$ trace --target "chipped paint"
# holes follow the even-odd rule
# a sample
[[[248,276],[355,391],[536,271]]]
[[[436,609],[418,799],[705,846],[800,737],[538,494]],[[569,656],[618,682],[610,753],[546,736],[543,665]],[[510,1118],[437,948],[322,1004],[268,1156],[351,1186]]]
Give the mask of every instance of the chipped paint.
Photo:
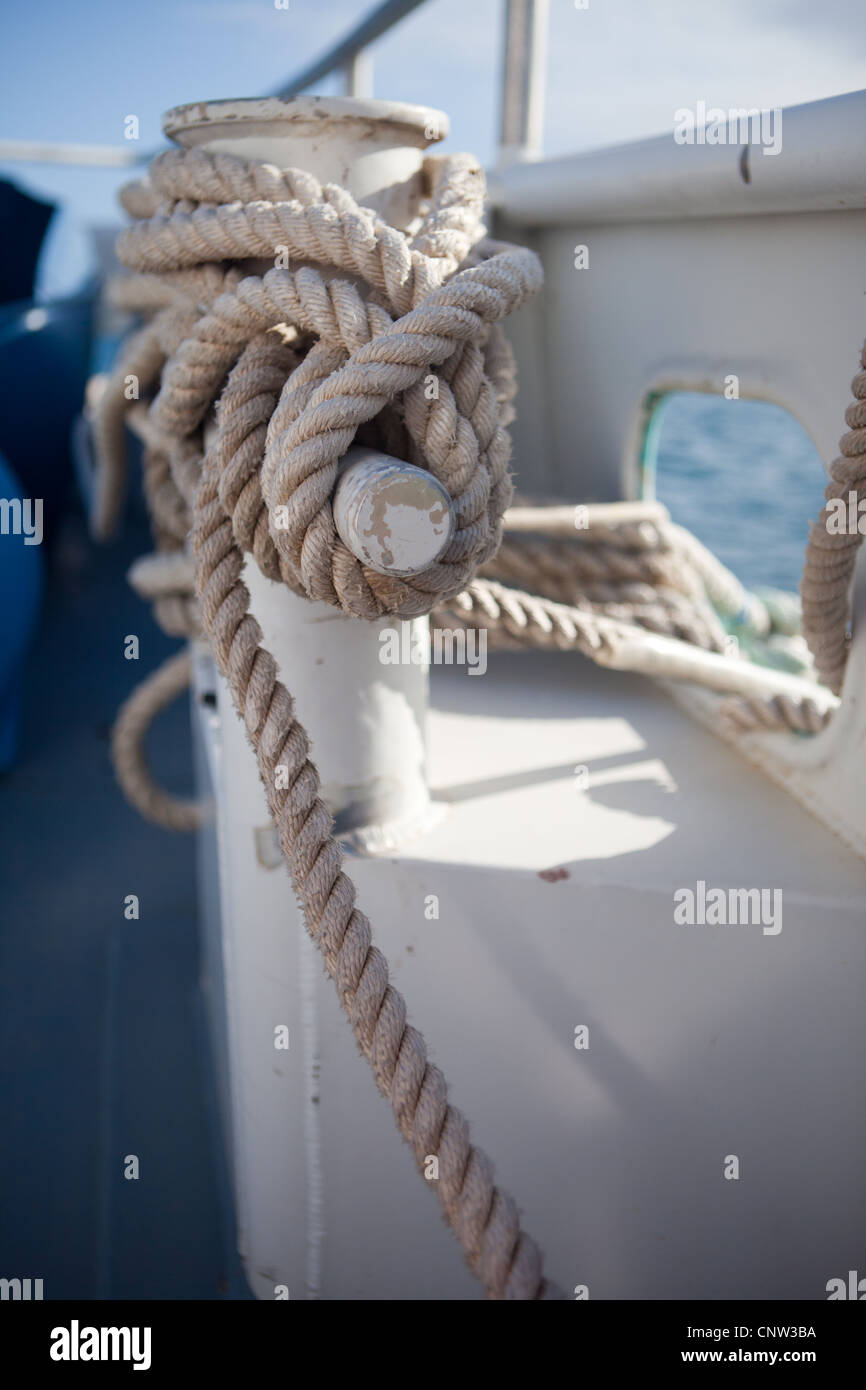
[[[334,522],[341,537],[352,553],[377,572],[405,576],[419,573],[440,557],[450,542],[454,526],[452,505],[446,490],[431,474],[388,456],[357,448],[350,451],[334,497]]]

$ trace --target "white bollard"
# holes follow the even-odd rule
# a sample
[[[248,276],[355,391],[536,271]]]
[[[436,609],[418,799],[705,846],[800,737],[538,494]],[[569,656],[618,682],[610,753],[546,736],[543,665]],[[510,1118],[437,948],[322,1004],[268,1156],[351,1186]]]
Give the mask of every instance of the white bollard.
[[[378,634],[396,620],[362,623],[325,604],[304,600],[264,577],[250,561],[244,571],[253,609],[310,736],[326,799],[335,817],[338,832],[353,832],[357,848],[389,849],[433,820],[425,774],[425,721],[428,675],[426,664],[383,665]],[[277,99],[214,101],[175,108],[165,116],[164,132],[180,145],[230,153],[306,170],[323,182],[338,182],[395,227],[407,227],[416,213],[424,148],[447,133],[448,119],[438,111],[391,102],[305,97],[287,101]],[[454,521],[447,493],[429,474],[387,456],[356,448],[343,470],[335,494],[335,525],[352,552],[380,573],[408,576],[426,568],[448,544]],[[413,647],[426,651],[426,619],[413,620]],[[236,770],[227,759],[225,775],[229,797]]]
[[[272,1300],[277,1287],[317,1297],[325,1240],[322,1212],[320,1065],[331,1028],[352,1053],[342,1017],[318,1017],[320,964],[296,911],[248,738],[204,643],[195,643],[194,712],[199,790],[216,804],[216,824],[199,832],[203,974],[236,1207],[238,1244],[253,1292]],[[270,581],[249,560],[244,571],[254,613],[307,731],[336,829],[357,853],[387,852],[428,827],[441,813],[430,802],[425,775],[425,727],[428,681],[426,618],[412,622],[412,664],[384,665],[379,635],[399,621],[361,622],[324,603],[313,603]],[[415,215],[423,149],[447,133],[447,119],[438,112],[392,103],[304,98],[204,103],[169,112],[164,129],[177,142],[303,168],[324,182],[337,181],[394,226],[407,227]],[[356,448],[343,464],[334,497],[341,537],[354,552],[380,572],[410,574],[426,567],[447,543],[452,518],[433,479],[387,456]],[[274,1028],[285,1031],[288,1053],[275,1050]],[[268,263],[249,266],[259,274]]]

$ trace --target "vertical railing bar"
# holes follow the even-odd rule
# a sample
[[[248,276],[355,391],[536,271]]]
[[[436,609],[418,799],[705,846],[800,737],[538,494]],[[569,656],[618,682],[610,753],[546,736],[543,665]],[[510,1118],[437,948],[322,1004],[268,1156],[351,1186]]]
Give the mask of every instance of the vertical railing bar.
[[[350,97],[361,99],[369,99],[373,97],[373,71],[372,56],[368,50],[360,49],[347,61],[342,70],[344,78],[345,94]]]
[[[499,160],[500,166],[519,160],[538,158],[542,149],[548,15],[548,0],[506,0],[503,49]]]

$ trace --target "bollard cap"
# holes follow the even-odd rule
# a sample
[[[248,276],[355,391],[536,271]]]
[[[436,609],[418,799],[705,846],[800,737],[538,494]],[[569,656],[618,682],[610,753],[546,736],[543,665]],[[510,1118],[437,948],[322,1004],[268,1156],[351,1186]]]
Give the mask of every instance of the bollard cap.
[[[405,578],[423,572],[440,557],[452,539],[455,522],[452,502],[446,489],[432,474],[391,456],[362,448],[354,448],[348,451],[334,494],[333,503],[334,522],[340,537],[356,557],[378,573]]]

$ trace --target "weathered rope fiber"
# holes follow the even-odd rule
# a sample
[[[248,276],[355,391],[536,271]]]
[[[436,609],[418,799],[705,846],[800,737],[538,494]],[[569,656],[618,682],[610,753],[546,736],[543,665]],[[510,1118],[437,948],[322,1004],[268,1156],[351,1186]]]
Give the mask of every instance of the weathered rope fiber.
[[[145,441],[145,473],[164,561],[138,577],[164,604],[185,602],[184,574],[168,572],[184,530],[191,533],[199,618],[254,749],[268,801],[309,932],[321,951],[361,1049],[420,1167],[431,1152],[440,1160],[436,1195],[470,1265],[492,1298],[534,1299],[560,1296],[544,1278],[540,1250],[521,1228],[514,1199],[495,1185],[488,1156],[470,1142],[466,1118],[449,1103],[445,1077],[428,1061],[425,1039],[407,1023],[406,1003],[393,986],[347,875],[303,729],[252,614],[241,572],[248,551],[267,575],[361,617],[428,612],[439,596],[456,594],[497,545],[511,489],[507,469],[509,446],[500,415],[512,392],[510,364],[496,325],[541,283],[535,256],[516,248],[479,248],[482,177],[470,160],[429,161],[431,208],[411,237],[386,226],[339,188],[321,188],[309,175],[197,152],[177,152],[154,161],[150,189],[138,185],[127,194],[127,207],[146,220],[121,237],[120,256],[130,267],[167,277],[162,290],[149,278],[141,290],[160,327],[149,339],[164,351],[158,393],[138,428]],[[458,517],[454,540],[440,561],[410,583],[388,579],[363,568],[337,537],[329,504],[338,462],[359,429],[373,422],[383,438],[431,470],[449,490]],[[279,243],[315,265],[255,276],[202,279],[203,263],[273,253]],[[157,703],[181,675],[179,664],[170,666],[133,712]],[[440,400],[428,402],[418,384],[432,368],[439,368]],[[217,397],[217,431],[204,454],[201,424]],[[272,524],[277,507],[291,518],[286,530]],[[318,266],[351,274],[352,279],[325,278]],[[117,408],[117,392],[107,399],[108,419]],[[111,521],[111,505],[102,506],[102,524]],[[458,271],[474,247],[476,263]]]
[[[866,494],[866,348],[865,344],[860,357],[861,370],[850,383],[854,400],[846,409],[845,418],[849,430],[840,440],[840,455],[829,468],[830,479],[825,492],[826,503],[817,521],[811,525],[801,585],[803,632],[814,656],[819,678],[836,693],[840,692],[849,649],[850,589],[857,553],[863,538],[858,530],[835,533],[828,530],[829,504],[836,499],[847,500],[849,492],[856,492],[858,503]]]
[[[261,644],[261,631],[249,611],[249,595],[240,577],[244,559],[233,537],[231,522],[219,500],[219,480],[235,455],[229,431],[223,428],[208,456],[198,499],[193,543],[203,615],[219,669],[227,680],[255,751],[272,816],[310,932],[336,985],[361,1051],[369,1061],[379,1090],[390,1100],[399,1129],[413,1149],[419,1169],[430,1152],[439,1157],[437,1195],[472,1267],[492,1297],[537,1298],[546,1293],[539,1250],[520,1228],[515,1202],[493,1184],[492,1166],[484,1153],[470,1143],[466,1118],[448,1102],[444,1076],[428,1062],[425,1039],[407,1023],[405,1001],[389,982],[387,961],[372,943],[369,921],[355,906],[355,887],[343,871],[343,851],[331,835],[332,819],[321,798],[318,772],[310,760],[307,734],[296,718],[290,694],[278,679],[276,664]],[[243,360],[228,384],[226,397],[247,392]],[[277,767],[288,769],[289,790],[277,790]]]
[[[115,772],[121,787],[127,796],[146,818],[171,829],[182,831],[195,829],[207,819],[209,809],[197,801],[177,798],[162,790],[152,779],[143,751],[144,735],[156,716],[187,688],[191,679],[191,656],[186,648],[168,659],[140,683],[123,707],[123,717],[116,720],[112,733],[112,755]]]

